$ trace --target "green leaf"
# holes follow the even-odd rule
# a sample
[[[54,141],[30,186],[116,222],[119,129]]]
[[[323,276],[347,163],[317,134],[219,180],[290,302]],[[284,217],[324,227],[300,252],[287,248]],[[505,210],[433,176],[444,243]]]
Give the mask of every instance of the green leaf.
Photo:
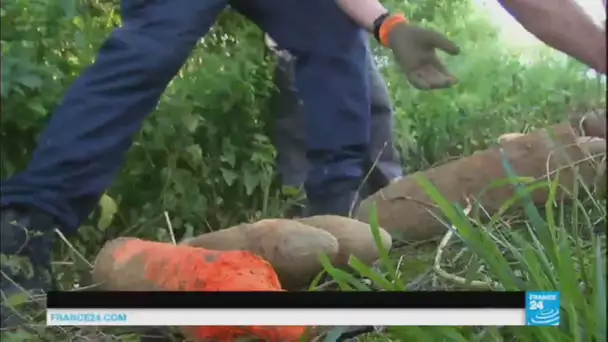
[[[71,19],[78,15],[78,10],[77,1],[73,0],[60,0],[59,2],[61,7],[63,10],[67,18]]]
[[[352,254],[349,259],[348,265],[354,269],[360,276],[365,277],[369,279],[378,286],[384,290],[390,291],[391,290],[395,290],[395,286],[389,281],[381,274],[374,270],[358,259]]]
[[[8,305],[13,308],[17,308],[21,305],[25,304],[29,301],[29,297],[27,293],[22,292],[18,292],[18,293],[13,294],[8,297]]]
[[[377,215],[377,209],[375,204],[373,204],[370,211],[370,228],[375,241],[376,247],[379,252],[381,264],[387,270],[388,274],[393,282],[392,288],[396,290],[400,290],[404,291],[406,287],[401,278],[399,277],[397,267],[392,261],[390,257],[389,252],[384,246],[380,233]]]
[[[186,153],[189,155],[191,164],[195,166],[201,165],[203,161],[203,154],[201,146],[197,144],[189,145],[186,149]]]
[[[184,235],[183,233],[182,239],[186,239],[194,237],[194,227],[190,224],[186,223],[184,228],[185,230]]]
[[[6,342],[13,342],[34,341],[40,341],[40,336],[34,332],[31,332],[25,329],[20,330],[12,331],[2,331],[1,341]]]
[[[30,101],[27,103],[27,107],[38,114],[45,115],[47,112],[46,108],[39,102],[35,101]]]
[[[227,185],[229,186],[233,185],[235,180],[238,178],[238,174],[232,170],[223,168],[221,170],[222,176]]]
[[[111,197],[105,194],[101,198],[99,204],[101,211],[100,217],[97,225],[100,230],[104,230],[109,227],[117,211],[117,206],[115,202]]]
[[[29,75],[24,75],[18,78],[18,82],[25,86],[26,87],[32,89],[36,89],[40,88],[43,84],[43,80],[38,76],[33,74],[27,74]]]
[[[324,254],[319,255],[319,260],[325,272],[327,272],[338,285],[342,291],[352,291],[356,290],[361,291],[371,291],[371,288],[370,288],[352,275],[340,269],[334,267],[331,263],[330,259]]]
[[[297,197],[301,192],[300,188],[292,186],[283,186],[281,189],[281,191],[284,195],[292,197]]]
[[[473,280],[475,280],[475,278],[481,265],[478,255],[473,255],[470,260],[467,271],[465,275],[465,287],[470,285]]]
[[[185,115],[182,119],[184,125],[188,131],[188,132],[193,133],[196,131],[200,122],[200,117],[196,115]]]
[[[259,180],[258,176],[250,171],[245,171],[244,173],[243,182],[245,186],[246,190],[246,194],[249,196],[252,195],[255,189],[258,185],[259,184]]]

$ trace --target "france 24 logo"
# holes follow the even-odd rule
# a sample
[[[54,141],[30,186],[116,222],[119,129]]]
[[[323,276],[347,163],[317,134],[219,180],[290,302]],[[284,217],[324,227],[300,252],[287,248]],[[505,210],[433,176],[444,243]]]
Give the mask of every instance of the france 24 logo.
[[[560,292],[526,292],[526,325],[531,326],[558,326],[560,323]]]

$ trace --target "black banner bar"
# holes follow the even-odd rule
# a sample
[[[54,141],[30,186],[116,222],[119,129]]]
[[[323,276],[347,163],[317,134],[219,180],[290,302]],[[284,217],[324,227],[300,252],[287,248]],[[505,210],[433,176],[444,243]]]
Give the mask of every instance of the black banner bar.
[[[497,309],[518,308],[525,308],[525,292],[102,292],[85,291],[81,292],[49,292],[47,296],[47,308],[94,309],[181,309],[199,308],[252,309],[274,308],[278,309],[293,308],[334,308],[338,309],[359,308],[443,308],[447,309],[466,308],[493,308]]]

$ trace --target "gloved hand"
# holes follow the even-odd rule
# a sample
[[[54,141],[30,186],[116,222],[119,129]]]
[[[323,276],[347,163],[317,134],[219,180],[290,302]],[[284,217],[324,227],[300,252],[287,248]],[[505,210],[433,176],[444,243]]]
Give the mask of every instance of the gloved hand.
[[[403,70],[408,81],[415,87],[422,90],[445,88],[449,87],[457,83],[457,79],[448,71],[437,56],[435,49],[440,49],[451,55],[458,55],[461,51],[455,44],[443,35],[433,30],[423,28],[410,24],[403,15],[392,15],[386,14],[379,17],[374,24],[374,35],[379,42],[393,51],[396,60]]]

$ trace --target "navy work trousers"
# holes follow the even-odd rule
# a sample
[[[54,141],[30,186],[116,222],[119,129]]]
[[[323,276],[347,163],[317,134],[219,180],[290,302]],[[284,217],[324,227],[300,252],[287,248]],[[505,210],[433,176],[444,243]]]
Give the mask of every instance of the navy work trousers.
[[[101,47],[96,62],[85,70],[69,89],[39,139],[37,148],[27,169],[2,183],[1,203],[3,207],[11,205],[30,205],[54,215],[65,232],[73,232],[96,206],[100,197],[116,176],[132,143],[133,135],[140,130],[143,120],[154,110],[163,91],[185,61],[198,40],[206,34],[220,12],[229,4],[250,19],[298,57],[295,73],[306,119],[307,151],[312,167],[305,185],[310,202],[333,203],[331,198],[357,188],[362,176],[363,155],[369,140],[370,109],[366,43],[367,35],[337,7],[332,0],[122,0],[121,6],[123,25],[113,31]]]
[[[303,128],[306,119],[301,110],[300,101],[294,82],[293,71],[296,60],[284,53],[277,55],[277,63],[275,67],[274,80],[277,91],[273,94],[272,109],[274,120],[273,141],[277,151],[277,170],[284,185],[298,188],[303,185],[310,169],[306,153],[306,132]],[[376,162],[376,167],[385,181],[389,182],[402,176],[403,170],[399,154],[394,144],[393,135],[394,112],[385,81],[370,52],[368,63],[370,82],[371,112],[371,125],[369,149],[366,155],[370,164]],[[382,184],[368,184],[369,188],[360,195],[365,197],[377,191]]]

